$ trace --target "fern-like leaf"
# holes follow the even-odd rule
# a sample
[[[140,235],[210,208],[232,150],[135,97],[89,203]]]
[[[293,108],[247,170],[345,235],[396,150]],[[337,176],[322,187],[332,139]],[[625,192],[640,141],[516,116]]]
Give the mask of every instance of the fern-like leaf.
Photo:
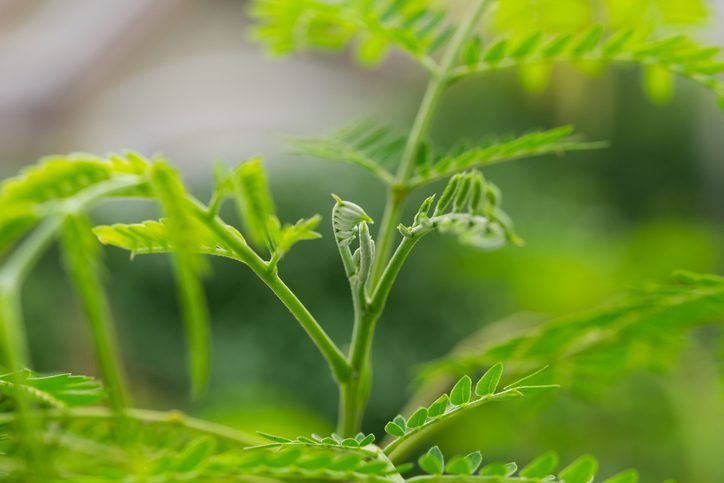
[[[120,357],[115,338],[108,301],[100,279],[101,262],[98,243],[93,234],[90,220],[84,215],[75,214],[66,216],[63,221],[61,241],[65,269],[74,286],[75,291],[82,303],[90,327],[99,366],[104,380],[108,388],[110,403],[117,412],[127,405],[127,395]]]
[[[266,174],[262,166],[260,158],[253,158],[237,166],[226,178],[218,189],[223,193],[231,194],[236,202],[245,232],[256,247],[268,247],[270,242],[268,230],[270,225],[270,218],[274,216],[275,210],[274,204],[269,191]]]
[[[580,142],[571,137],[574,129],[570,126],[564,126],[550,130],[534,132],[509,139],[496,140],[485,143],[479,146],[460,145],[443,155],[435,155],[422,157],[417,165],[417,175],[409,182],[412,187],[449,177],[457,172],[523,158],[527,158],[552,154],[560,155],[569,152],[602,148],[605,144],[600,143]]]
[[[143,254],[171,253],[176,251],[175,241],[169,231],[168,219],[162,219],[158,221],[151,220],[136,224],[125,224],[103,225],[94,227],[93,231],[101,243],[124,249],[130,252],[132,256]],[[202,254],[219,256],[233,259],[238,261],[242,261],[234,251],[218,238],[204,225],[196,220],[188,220],[189,224],[193,225],[197,241],[201,243],[194,247],[194,252]],[[226,229],[243,241],[243,236],[231,226],[227,225]]]
[[[592,483],[598,470],[598,461],[590,455],[581,456],[560,471],[556,477],[554,473],[558,465],[558,455],[552,452],[543,454],[519,471],[516,463],[493,462],[483,466],[480,452],[471,453],[465,456],[454,456],[447,461],[438,447],[434,446],[419,458],[418,463],[420,467],[427,474],[406,480],[411,482],[460,483],[504,483],[527,482],[576,483]],[[626,470],[607,479],[604,483],[638,483],[638,473],[634,470]]]
[[[601,64],[618,63],[631,63],[659,69],[663,72],[674,74],[693,80],[716,94],[724,106],[724,84],[720,76],[724,71],[724,61],[717,57],[720,49],[702,46],[682,35],[653,40],[634,30],[623,30],[604,37],[602,27],[595,26],[586,31],[578,33],[562,33],[548,38],[541,32],[534,32],[515,43],[505,39],[491,42],[488,48],[467,56],[456,70],[453,77],[458,79],[475,74],[508,68],[514,68],[533,65],[546,65],[560,63],[579,63],[592,62]]]
[[[64,409],[71,407],[93,404],[105,399],[106,395],[101,385],[92,378],[84,376],[68,374],[62,374],[43,376],[33,374],[28,370],[18,373],[11,373],[0,375],[0,394],[5,396],[16,397],[17,392],[21,391],[28,397],[42,405],[59,409]],[[10,401],[0,399],[0,403],[6,404]]]
[[[365,64],[374,64],[381,60],[389,48],[395,46],[430,68],[434,64],[429,57],[449,40],[454,29],[447,21],[447,12],[429,0],[336,0],[332,1],[316,0],[255,0],[252,4],[251,13],[259,22],[254,31],[255,37],[266,45],[270,52],[278,55],[315,48],[340,51],[353,41],[357,43],[358,58]]]
[[[394,176],[389,170],[389,166],[396,164],[403,151],[406,140],[405,136],[399,134],[389,127],[370,121],[349,126],[318,139],[293,139],[291,143],[295,153],[316,157],[322,159],[356,165],[370,172],[386,184],[392,184],[395,180]]]
[[[196,217],[184,188],[176,172],[164,162],[157,162],[151,168],[150,181],[162,210],[168,218],[166,224],[170,240],[175,249],[172,255],[181,311],[185,326],[189,351],[189,367],[191,378],[193,395],[198,395],[205,387],[209,370],[209,346],[210,342],[209,327],[205,296],[200,280],[201,273],[204,267],[202,258],[196,253],[198,247],[203,245],[201,234],[196,231]]]
[[[538,371],[510,384],[498,392],[497,386],[502,373],[502,364],[493,367],[481,377],[473,390],[472,380],[468,375],[464,376],[457,381],[448,394],[444,394],[428,406],[419,408],[407,418],[399,415],[385,426],[385,430],[393,439],[384,449],[385,454],[390,455],[407,441],[431,427],[456,416],[487,403],[515,398],[554,388],[559,386],[547,384],[535,384],[531,382],[541,371]]]
[[[73,154],[65,156],[51,156],[41,159],[38,164],[24,170],[18,176],[5,180],[0,187],[0,206],[7,207],[23,203],[37,205],[48,202],[66,199],[93,185],[119,175],[142,175],[148,168],[148,161],[136,154],[128,152],[124,156],[113,155],[105,159],[86,154]],[[132,194],[141,194],[145,191],[135,190]]]
[[[576,316],[552,320],[522,332],[518,329],[508,338],[491,343],[485,333],[479,334],[449,356],[423,366],[419,374],[420,380],[435,385],[434,381],[480,370],[500,360],[508,361],[515,372],[547,363],[551,365],[557,380],[585,395],[590,394],[634,371],[648,368],[661,369],[669,366],[678,352],[682,334],[694,327],[714,321],[721,321],[724,314],[724,278],[710,275],[700,275],[683,272],[678,274],[678,283],[653,284],[632,290],[622,298],[599,309]]]

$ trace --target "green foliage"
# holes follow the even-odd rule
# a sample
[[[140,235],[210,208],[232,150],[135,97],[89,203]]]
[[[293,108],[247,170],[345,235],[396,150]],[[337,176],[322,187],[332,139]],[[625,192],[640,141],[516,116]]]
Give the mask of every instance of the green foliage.
[[[656,371],[666,369],[675,358],[681,343],[681,335],[695,326],[721,320],[724,313],[724,277],[679,272],[674,283],[648,285],[632,290],[620,299],[597,310],[570,317],[555,319],[506,339],[493,342],[484,341],[480,344],[468,344],[464,351],[457,351],[449,356],[425,365],[419,375],[421,381],[430,382],[439,378],[474,372],[500,361],[512,361],[516,372],[549,363],[556,380],[583,395],[595,395],[601,388],[618,380],[633,371],[644,368]]]
[[[432,0],[254,0],[255,35],[276,55],[314,48],[340,50],[353,43],[361,62],[374,65],[393,47],[407,53],[430,72],[429,84],[408,134],[371,122],[348,127],[322,139],[294,141],[297,153],[357,165],[369,171],[388,186],[388,200],[375,240],[370,230],[372,218],[357,204],[335,197],[331,227],[351,286],[354,317],[349,349],[342,350],[279,276],[278,262],[297,242],[318,238],[319,215],[286,224],[278,219],[260,158],[251,159],[226,174],[220,173],[208,207],[187,193],[177,172],[163,160],[150,161],[132,152],[103,158],[82,154],[49,157],[0,185],[0,335],[3,363],[10,373],[0,376],[0,424],[9,437],[0,442],[0,472],[19,481],[220,481],[237,480],[326,481],[535,482],[587,483],[594,480],[598,462],[583,455],[553,477],[559,460],[555,452],[541,455],[519,471],[516,463],[483,463],[480,451],[447,459],[434,446],[417,461],[426,474],[405,480],[401,475],[411,466],[395,464],[402,445],[413,448],[425,431],[482,404],[538,393],[558,386],[541,381],[539,370],[501,387],[504,361],[514,375],[551,363],[556,380],[587,391],[641,368],[661,368],[671,361],[685,330],[724,316],[724,278],[681,273],[679,283],[644,287],[598,311],[546,323],[496,342],[475,343],[427,366],[422,378],[450,391],[386,423],[389,444],[376,446],[374,435],[359,432],[372,378],[371,354],[375,328],[400,270],[419,238],[433,232],[455,235],[462,244],[487,249],[521,243],[501,207],[501,191],[474,169],[510,160],[594,148],[601,144],[577,142],[568,126],[490,142],[457,145],[446,152],[435,152],[428,132],[446,88],[464,77],[510,68],[545,68],[563,62],[586,68],[620,62],[644,65],[644,84],[651,99],[662,102],[672,96],[674,73],[693,80],[724,98],[723,65],[715,48],[703,47],[680,35],[655,41],[636,29],[607,34],[599,25],[579,32],[542,29],[522,20],[509,40],[481,34],[479,25],[489,2],[473,0],[465,12],[452,14]],[[167,253],[171,255],[187,339],[193,395],[205,388],[209,369],[209,321],[201,279],[208,272],[202,255],[217,255],[245,264],[277,297],[300,324],[330,366],[341,395],[338,432],[329,436],[287,438],[259,433],[271,443],[263,444],[232,429],[171,412],[161,413],[127,408],[120,361],[113,342],[108,302],[100,282],[101,254],[92,233],[102,242],[138,254]],[[106,395],[94,379],[66,374],[42,377],[21,370],[29,361],[20,306],[21,287],[37,260],[60,234],[65,268],[84,307],[113,410],[74,407],[99,403]],[[141,196],[159,204],[161,220],[93,227],[86,212],[100,200],[122,196]],[[434,195],[423,201],[411,225],[399,225],[408,193],[419,186],[449,178],[436,203]],[[220,218],[220,207],[227,198],[235,200],[244,234]],[[605,481],[609,483],[635,483],[638,474],[629,470]],[[499,28],[501,12],[526,0],[513,0],[492,13]],[[474,384],[469,376],[488,368]],[[397,226],[402,236],[393,254]],[[571,28],[579,26],[572,13]]]
[[[0,375],[0,394],[5,396],[16,397],[18,392],[20,391],[34,401],[43,406],[64,409],[71,407],[88,405],[96,403],[105,399],[106,395],[100,383],[90,377],[68,374],[61,374],[44,376],[36,375],[28,370],[18,373],[11,373]],[[3,410],[7,411],[12,399],[0,399],[0,406]]]
[[[593,483],[598,467],[597,460],[588,455],[580,457],[561,470],[557,476],[553,475],[558,464],[558,456],[554,453],[547,453],[537,458],[519,472],[516,463],[502,463],[494,462],[481,467],[482,457],[479,451],[463,456],[455,456],[446,462],[444,456],[436,445],[418,459],[418,463],[420,467],[427,475],[415,477],[407,480],[413,482],[446,482],[465,483],[483,482],[487,483],[526,482],[546,481],[564,483]],[[639,480],[637,473],[633,470],[627,470],[608,479],[603,483],[620,483],[625,482],[635,483]]]

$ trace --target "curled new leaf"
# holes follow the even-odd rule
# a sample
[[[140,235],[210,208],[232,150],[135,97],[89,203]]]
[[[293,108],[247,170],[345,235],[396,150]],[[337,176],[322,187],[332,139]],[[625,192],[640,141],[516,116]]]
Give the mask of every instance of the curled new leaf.
[[[432,202],[430,198],[424,201],[415,218],[414,225],[407,227],[401,225],[400,230],[405,237],[419,237],[436,230],[442,233],[455,235],[462,244],[484,249],[493,249],[501,247],[507,241],[517,244],[522,243],[513,230],[511,220],[500,208],[500,193],[496,186],[484,180],[481,173],[475,171],[457,174],[452,177],[435,205],[432,216],[427,215]]]

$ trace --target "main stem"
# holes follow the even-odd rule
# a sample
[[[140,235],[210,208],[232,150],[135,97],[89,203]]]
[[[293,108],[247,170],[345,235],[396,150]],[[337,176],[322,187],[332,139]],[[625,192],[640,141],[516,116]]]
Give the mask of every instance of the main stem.
[[[442,96],[449,83],[451,75],[463,47],[481,18],[487,4],[487,0],[474,0],[447,48],[427,87],[402,155],[395,182],[389,189],[386,204],[376,245],[376,256],[372,270],[370,287],[374,288],[371,292],[378,293],[377,286],[386,270],[387,264],[391,254],[395,231],[401,217],[403,207],[410,190],[408,183],[413,174],[420,148],[426,137]],[[365,301],[361,311],[355,313],[354,330],[348,359],[350,367],[349,379],[341,385],[340,412],[338,429],[344,436],[351,436],[358,431],[361,425],[362,415],[368,399],[370,371],[369,357],[375,324],[381,314],[384,299],[373,305]],[[389,290],[388,286],[383,291],[385,298]]]

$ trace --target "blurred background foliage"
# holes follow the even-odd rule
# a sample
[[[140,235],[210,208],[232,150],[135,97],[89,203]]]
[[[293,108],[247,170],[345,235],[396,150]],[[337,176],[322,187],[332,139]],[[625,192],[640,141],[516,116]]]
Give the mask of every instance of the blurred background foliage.
[[[345,122],[371,116],[409,125],[424,85],[424,76],[406,60],[394,54],[375,70],[360,70],[348,55],[305,54],[281,61],[269,61],[248,38],[247,3],[239,0],[156,2],[148,0],[35,3],[3,0],[0,11],[0,173],[7,176],[46,153],[77,151],[105,152],[129,147],[148,154],[163,152],[185,172],[187,182],[201,196],[207,195],[215,159],[229,165],[252,155],[264,152],[279,213],[287,220],[318,213],[325,215],[324,239],[299,246],[281,267],[287,281],[338,342],[349,336],[352,315],[346,284],[329,229],[332,191],[361,204],[379,219],[385,191],[369,176],[350,167],[287,156],[279,134],[318,134]],[[424,241],[403,271],[377,333],[374,363],[376,376],[365,430],[376,431],[407,402],[415,366],[448,352],[461,338],[513,312],[565,315],[597,306],[634,283],[666,279],[674,269],[724,273],[724,120],[707,93],[683,82],[668,104],[651,104],[641,93],[639,73],[626,70],[589,71],[564,68],[549,72],[502,73],[458,84],[448,95],[432,129],[435,142],[445,147],[461,137],[479,138],[571,123],[588,139],[611,141],[608,149],[489,168],[485,174],[503,189],[506,207],[527,245],[483,254],[441,237]],[[251,273],[236,265],[214,259],[207,286],[214,331],[213,373],[209,395],[194,404],[187,402],[182,332],[167,258],[146,257],[130,262],[125,251],[106,249],[108,283],[136,403],[142,407],[179,408],[242,428],[286,435],[331,431],[336,409],[327,396],[335,390],[324,363],[288,314]],[[708,347],[709,331],[692,335],[673,375],[639,374],[586,401],[562,392],[540,401],[484,408],[440,434],[446,453],[481,448],[486,458],[523,460],[550,448],[559,449],[566,459],[583,451],[596,454],[611,471],[634,465],[653,482],[672,476],[682,482],[724,481],[724,395],[716,371],[723,355]],[[534,23],[547,31],[569,30],[600,21],[611,28],[644,24],[656,32],[685,31],[723,45],[723,4],[692,0],[501,0],[485,28],[514,36]],[[84,321],[58,266],[58,255],[51,252],[30,279],[24,298],[35,367],[42,371],[96,373]],[[95,213],[97,222],[142,220],[155,214],[142,204],[104,206]]]

